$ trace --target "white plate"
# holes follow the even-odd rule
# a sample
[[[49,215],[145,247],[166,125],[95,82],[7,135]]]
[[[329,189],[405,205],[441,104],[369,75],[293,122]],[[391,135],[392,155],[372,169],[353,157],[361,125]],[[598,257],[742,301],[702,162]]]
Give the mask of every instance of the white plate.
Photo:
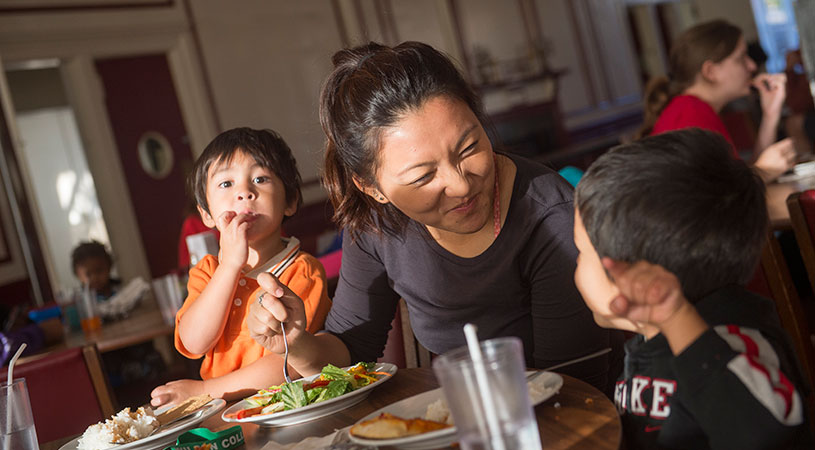
[[[354,405],[365,399],[372,389],[391,378],[397,372],[397,367],[389,363],[376,363],[374,371],[387,373],[391,376],[383,377],[375,382],[361,388],[332,399],[299,408],[266,415],[257,415],[242,419],[237,419],[226,415],[235,414],[240,410],[254,407],[244,399],[222,412],[222,420],[227,422],[250,423],[268,427],[292,425],[316,419],[325,416]],[[319,373],[312,376],[299,379],[309,382],[317,378]]]
[[[179,435],[195,427],[208,418],[220,411],[227,403],[222,399],[214,399],[194,413],[175,422],[171,423],[169,427],[162,429],[160,427],[158,432],[145,438],[127,444],[110,447],[116,450],[146,450],[150,449],[163,448],[176,442]],[[63,445],[59,450],[76,450],[78,446],[79,436],[77,438]],[[170,407],[156,409],[155,415],[159,415]]]
[[[348,434],[353,442],[363,445],[376,447],[381,446],[388,446],[400,449],[411,450],[433,449],[450,446],[456,439],[456,427],[452,427],[412,436],[390,439],[365,439]],[[388,413],[405,418],[424,417],[429,404],[443,397],[443,391],[439,388],[404,399],[380,409],[360,419],[357,423],[373,419],[384,413]],[[552,372],[526,372],[530,378],[527,385],[530,393],[531,406],[536,406],[550,398],[557,393],[562,386],[563,380],[561,376]]]

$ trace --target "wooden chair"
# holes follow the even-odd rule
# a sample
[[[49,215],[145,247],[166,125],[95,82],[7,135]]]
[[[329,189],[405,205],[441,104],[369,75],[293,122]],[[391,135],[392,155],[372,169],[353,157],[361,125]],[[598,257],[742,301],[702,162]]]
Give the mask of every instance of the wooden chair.
[[[810,386],[810,390],[804,400],[809,413],[811,431],[815,432],[815,375],[815,353],[808,324],[802,308],[798,294],[795,288],[780,246],[776,238],[771,234],[761,256],[761,264],[750,287],[755,292],[767,295],[774,300],[783,327],[791,337],[805,377]]]
[[[790,215],[790,219],[799,249],[811,286],[815,289],[815,190],[807,190],[800,192],[791,194],[787,199],[787,206]]]
[[[400,299],[391,330],[389,333],[383,357],[378,361],[384,361],[393,363],[402,368],[431,367],[431,353],[415,339],[410,322],[408,310],[404,299]]]
[[[38,440],[42,443],[82,433],[90,425],[108,418],[116,412],[116,403],[107,379],[97,347],[93,345],[51,352],[38,357],[29,358],[26,362],[15,366],[14,378],[25,378],[31,403]],[[2,381],[8,377],[3,370]]]

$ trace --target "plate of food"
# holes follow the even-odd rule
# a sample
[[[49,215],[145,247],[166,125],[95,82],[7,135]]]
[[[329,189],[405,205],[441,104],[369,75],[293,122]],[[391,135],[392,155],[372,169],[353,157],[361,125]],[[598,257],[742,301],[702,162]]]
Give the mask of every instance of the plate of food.
[[[385,446],[408,450],[434,449],[451,445],[456,439],[456,428],[445,402],[442,390],[439,388],[398,401],[364,417],[349,429],[349,438],[355,443],[368,446],[379,447]],[[535,406],[554,396],[562,386],[563,380],[561,376],[552,372],[528,372],[527,383],[531,404]]]
[[[250,423],[270,427],[291,425],[316,419],[349,407],[363,400],[373,389],[389,379],[396,373],[398,367],[389,363],[360,363],[344,368],[339,368],[329,364],[322,369],[321,373],[259,391],[255,394],[233,405],[222,413],[222,419],[227,422]]]
[[[180,434],[195,427],[202,422],[220,411],[227,403],[221,399],[213,399],[207,395],[190,398],[174,407],[163,407],[154,411],[150,408],[140,407],[133,412],[127,407],[105,421],[89,426],[81,436],[63,445],[59,450],[100,450],[111,448],[118,450],[142,450],[162,448],[175,442]]]

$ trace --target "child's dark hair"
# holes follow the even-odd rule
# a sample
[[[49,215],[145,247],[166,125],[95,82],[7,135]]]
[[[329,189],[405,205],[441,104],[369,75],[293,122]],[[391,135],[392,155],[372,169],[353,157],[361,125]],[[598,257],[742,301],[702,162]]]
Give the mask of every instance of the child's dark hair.
[[[727,141],[719,134],[695,128],[656,135],[613,148],[589,167],[576,189],[575,204],[590,239],[600,256],[628,262],[643,260],[660,265],[677,276],[688,299],[693,302],[727,284],[745,284],[753,275],[766,239],[768,223],[764,184],[758,175],[743,162],[732,158]]]
[[[196,161],[188,180],[188,189],[198,205],[209,214],[208,203],[206,197],[206,190],[208,171],[213,164],[229,164],[236,153],[241,151],[249,155],[262,167],[271,171],[282,180],[285,191],[285,198],[288,205],[295,201],[298,210],[303,201],[300,187],[301,179],[295,159],[289,147],[280,135],[270,129],[258,130],[244,127],[224,131],[210,142]]]
[[[461,75],[449,57],[430,46],[419,42],[404,42],[394,47],[371,42],[365,45],[339,51],[332,58],[334,69],[323,84],[320,99],[320,121],[326,137],[323,180],[335,211],[334,221],[353,236],[361,232],[383,232],[398,236],[408,223],[408,218],[392,204],[381,204],[355,187],[354,178],[370,186],[377,186],[376,178],[381,132],[402,119],[407,112],[419,109],[426,101],[438,96],[443,96],[466,103],[484,127],[486,119],[479,97]]]
[[[74,248],[71,254],[71,260],[74,273],[76,272],[78,266],[88,260],[93,259],[101,259],[106,261],[110,267],[112,264],[112,257],[107,251],[105,245],[97,241],[91,240],[92,241],[82,242]]]

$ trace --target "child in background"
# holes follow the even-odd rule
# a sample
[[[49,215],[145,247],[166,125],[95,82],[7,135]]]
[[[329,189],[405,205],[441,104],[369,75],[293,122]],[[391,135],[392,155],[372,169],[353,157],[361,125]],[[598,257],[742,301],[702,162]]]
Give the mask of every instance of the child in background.
[[[154,380],[166,371],[166,366],[160,355],[150,341],[140,344],[104,353],[102,357],[111,385],[116,391],[119,400],[123,400],[130,394],[119,390],[126,386],[144,380]],[[83,286],[87,286],[96,292],[96,302],[104,302],[109,300],[122,288],[122,282],[118,279],[111,277],[113,259],[103,244],[94,240],[79,243],[71,253],[71,262],[75,274]]]
[[[729,157],[729,143],[719,134],[698,129],[670,132],[614,148],[597,160],[586,172],[576,190],[575,241],[579,251],[575,282],[599,325],[638,333],[626,343],[625,369],[618,379],[614,399],[622,420],[628,448],[740,448],[812,448],[803,396],[806,384],[785,331],[781,328],[774,303],[745,290],[743,286],[753,275],[766,237],[768,222],[763,181],[742,162]]]
[[[246,322],[248,306],[256,301],[260,291],[256,279],[259,274],[269,272],[296,293],[305,302],[307,330],[312,333],[321,329],[330,307],[323,268],[313,256],[300,252],[298,239],[281,237],[281,225],[284,219],[296,212],[301,202],[300,178],[293,155],[284,140],[273,131],[238,128],[223,132],[210,143],[196,162],[190,180],[201,217],[207,226],[217,228],[220,233],[220,253],[217,258],[207,254],[190,272],[187,300],[176,316],[175,346],[187,358],[204,358],[199,372],[203,380],[179,380],[157,387],[152,393],[153,406],[177,402],[191,396],[203,394],[230,399],[242,397],[283,381],[282,358],[265,350],[250,337]]]
[[[82,242],[72,251],[71,258],[73,271],[83,286],[87,286],[95,291],[97,295],[97,300],[105,301],[114,295],[119,289],[121,285],[121,281],[110,277],[110,273],[112,268],[112,258],[102,243],[94,240],[86,242]]]

